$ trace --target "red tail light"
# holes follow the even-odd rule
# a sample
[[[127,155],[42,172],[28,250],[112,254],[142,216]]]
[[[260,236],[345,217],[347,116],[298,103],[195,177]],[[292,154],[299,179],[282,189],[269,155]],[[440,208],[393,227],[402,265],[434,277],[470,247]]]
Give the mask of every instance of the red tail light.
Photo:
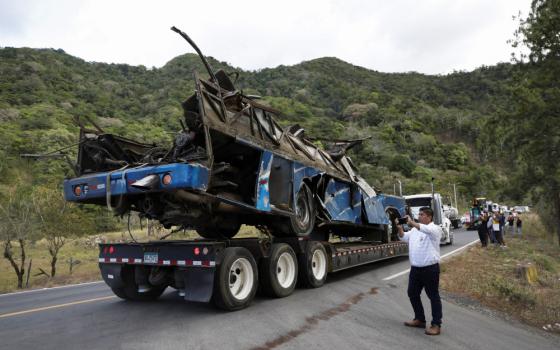
[[[199,247],[195,247],[194,250],[194,255],[198,256],[200,253],[200,249]]]
[[[109,254],[113,254],[115,252],[115,248],[112,246],[110,246],[109,249]]]
[[[166,174],[162,177],[162,181],[163,185],[168,185],[172,183],[172,176],[170,174]]]

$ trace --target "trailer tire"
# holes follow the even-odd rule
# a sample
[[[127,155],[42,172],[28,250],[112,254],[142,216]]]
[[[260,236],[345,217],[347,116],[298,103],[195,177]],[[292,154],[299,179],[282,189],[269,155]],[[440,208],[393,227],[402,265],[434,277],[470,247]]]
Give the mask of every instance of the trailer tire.
[[[308,244],[304,253],[299,258],[299,282],[303,287],[314,288],[320,287],[325,283],[328,267],[328,260],[325,247],[320,242],[312,241],[308,243]]]
[[[151,286],[150,290],[145,292],[140,293],[138,290],[138,286],[135,281],[134,276],[134,267],[125,265],[122,269],[122,276],[124,287],[120,288],[112,288],[113,293],[119,297],[126,300],[135,301],[152,301],[160,297],[165,290],[168,285],[158,286]]]
[[[256,293],[258,284],[258,274],[256,262],[249,250],[242,247],[229,247],[224,250],[223,256],[221,262],[217,268],[214,285],[213,302],[218,307],[230,311],[242,309],[248,306],[252,301]]]
[[[296,255],[291,246],[285,243],[273,244],[270,257],[263,259],[260,268],[261,283],[262,291],[267,295],[271,297],[281,298],[292,294],[296,286],[298,274],[298,264]]]
[[[117,296],[122,299],[128,300],[128,298],[126,294],[125,293],[123,288],[115,288],[111,287],[112,292]]]

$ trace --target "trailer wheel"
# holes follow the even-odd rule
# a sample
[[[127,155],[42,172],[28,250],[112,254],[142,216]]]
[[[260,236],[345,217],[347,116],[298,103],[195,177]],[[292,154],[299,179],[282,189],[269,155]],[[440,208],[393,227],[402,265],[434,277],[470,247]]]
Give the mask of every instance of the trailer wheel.
[[[152,286],[148,291],[142,292],[138,292],[138,284],[136,284],[134,277],[134,267],[125,265],[122,269],[122,278],[124,283],[124,287],[120,288],[112,288],[113,293],[119,297],[126,300],[135,301],[151,301],[156,299],[160,297],[165,290],[167,286],[166,285],[160,286]]]
[[[257,291],[258,279],[257,265],[252,255],[246,248],[240,247],[229,247],[224,250],[222,261],[218,267],[215,278],[213,300],[216,306],[229,311],[238,310],[247,307],[252,301]]]
[[[279,298],[289,296],[294,290],[296,285],[298,272],[298,265],[296,255],[292,248],[287,244],[281,243],[279,244],[274,244],[269,258],[264,259],[260,267],[261,285],[265,294],[269,296]]]
[[[300,267],[299,280],[302,286],[312,288],[317,288],[322,286],[326,280],[328,265],[328,261],[326,251],[324,247],[320,242],[312,241],[307,246],[307,248],[304,254],[300,255],[299,264]]]

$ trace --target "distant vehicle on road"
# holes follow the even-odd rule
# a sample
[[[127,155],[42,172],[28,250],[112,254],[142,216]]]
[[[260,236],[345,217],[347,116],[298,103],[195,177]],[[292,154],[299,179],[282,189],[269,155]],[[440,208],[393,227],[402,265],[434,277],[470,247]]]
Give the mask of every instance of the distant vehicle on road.
[[[531,212],[529,206],[514,206],[513,208],[516,212],[521,213]]]
[[[455,229],[460,227],[461,223],[461,219],[459,216],[458,209],[450,205],[443,205],[443,208],[444,214],[451,222],[451,224]]]
[[[453,244],[454,237],[451,228],[451,221],[444,215],[444,208],[441,195],[439,193],[429,194],[420,194],[404,196],[407,204],[414,219],[418,221],[418,216],[420,208],[425,207],[431,207],[434,213],[433,222],[438,225],[440,225],[443,231],[443,234],[441,238],[440,244]]]

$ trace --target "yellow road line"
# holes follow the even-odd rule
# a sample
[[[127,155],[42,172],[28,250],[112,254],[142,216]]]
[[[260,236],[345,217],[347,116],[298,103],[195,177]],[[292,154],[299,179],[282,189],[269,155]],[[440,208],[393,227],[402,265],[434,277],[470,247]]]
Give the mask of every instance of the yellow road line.
[[[61,304],[43,307],[26,310],[4,314],[0,314],[0,318],[5,318],[25,314],[43,311],[53,309],[65,307],[75,305],[93,302],[111,299],[116,297],[114,296],[105,296],[107,297],[102,297],[84,300]]]

